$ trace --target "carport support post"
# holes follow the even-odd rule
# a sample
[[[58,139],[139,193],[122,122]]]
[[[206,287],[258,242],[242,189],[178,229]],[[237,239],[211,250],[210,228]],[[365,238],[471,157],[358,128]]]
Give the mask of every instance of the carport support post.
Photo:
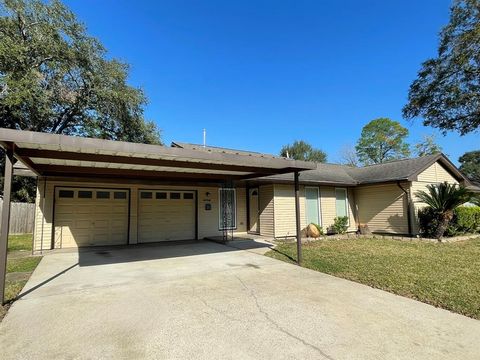
[[[294,175],[295,198],[295,206],[296,224],[296,228],[297,250],[297,261],[298,265],[301,265],[302,259],[301,235],[300,213],[299,190],[299,172],[295,172]]]
[[[5,157],[5,168],[4,181],[3,200],[1,216],[0,235],[0,300],[3,306],[4,302],[6,273],[7,251],[8,237],[9,233],[10,211],[11,193],[13,170],[13,148],[9,146],[9,147],[5,149],[6,154]]]

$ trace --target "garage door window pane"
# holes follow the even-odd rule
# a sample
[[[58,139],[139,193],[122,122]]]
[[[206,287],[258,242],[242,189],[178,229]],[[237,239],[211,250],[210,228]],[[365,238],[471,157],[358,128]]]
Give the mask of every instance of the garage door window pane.
[[[170,194],[170,199],[179,199],[181,198],[181,194],[177,192],[173,192],[171,193]]]
[[[62,198],[73,198],[74,196],[74,191],[72,190],[59,190],[59,197]]]
[[[78,191],[78,198],[81,198],[88,199],[92,198],[92,191],[87,191],[82,190]]]
[[[236,229],[236,196],[235,189],[219,189],[219,230],[228,229]]]
[[[127,193],[125,192],[114,192],[114,199],[126,199],[127,197]]]
[[[156,195],[156,199],[167,199],[167,193],[165,192],[157,192]]]
[[[106,191],[97,191],[96,196],[97,199],[110,199],[110,192]]]
[[[141,199],[152,199],[152,192],[141,192]]]
[[[193,193],[184,193],[183,196],[184,199],[192,199],[194,198]]]

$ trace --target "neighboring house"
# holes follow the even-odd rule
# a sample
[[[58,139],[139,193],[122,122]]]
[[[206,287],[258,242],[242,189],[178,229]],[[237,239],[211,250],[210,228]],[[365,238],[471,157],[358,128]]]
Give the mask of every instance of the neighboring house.
[[[302,228],[311,222],[319,224],[328,232],[336,216],[348,216],[350,232],[357,231],[359,225],[367,225],[372,232],[414,235],[418,233],[416,214],[421,205],[413,194],[428,184],[445,181],[470,185],[468,181],[446,157],[441,154],[357,168],[340,165],[306,163],[265,154],[188,144],[175,142],[169,147],[80,138],[0,129],[0,141],[14,149],[14,154],[25,166],[16,166],[15,174],[38,176],[34,238],[34,251],[82,246],[130,244],[224,236],[227,231],[231,234],[253,233],[276,238],[296,236],[293,172],[300,172],[300,220]]]

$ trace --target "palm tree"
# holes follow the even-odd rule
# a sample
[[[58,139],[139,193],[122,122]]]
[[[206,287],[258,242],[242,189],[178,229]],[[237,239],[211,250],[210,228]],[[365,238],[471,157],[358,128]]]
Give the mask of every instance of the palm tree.
[[[474,196],[470,201],[477,206],[479,206],[480,208],[480,195],[476,195],[478,196]]]
[[[418,198],[429,206],[438,216],[439,220],[439,224],[434,233],[435,238],[441,239],[454,215],[454,209],[473,198],[473,193],[468,190],[465,187],[445,182],[444,183],[427,185],[427,191],[417,191],[415,194]]]

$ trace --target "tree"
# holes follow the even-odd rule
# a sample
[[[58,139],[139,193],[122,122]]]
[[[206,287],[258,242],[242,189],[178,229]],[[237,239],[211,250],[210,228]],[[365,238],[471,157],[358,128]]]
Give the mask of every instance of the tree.
[[[429,135],[431,136],[424,136],[422,141],[414,145],[414,150],[412,151],[416,154],[415,155],[419,157],[424,156],[436,154],[442,152],[442,148],[437,144],[436,144],[434,135]]]
[[[448,226],[454,215],[455,208],[467,202],[473,198],[473,193],[469,192],[465,187],[445,182],[438,184],[431,184],[427,185],[427,191],[417,191],[415,194],[420,200],[429,206],[438,217],[439,220],[437,228],[434,232],[435,238],[440,239],[442,238]]]
[[[327,157],[326,153],[319,149],[315,149],[309,144],[302,140],[298,141],[294,141],[294,143],[283,146],[280,152],[280,156],[291,158],[298,160],[321,162],[323,163],[327,161]]]
[[[378,118],[373,120],[363,127],[360,138],[355,148],[360,161],[364,164],[377,164],[394,159],[406,157],[410,154],[408,144],[404,141],[408,134],[408,130],[402,126],[399,122],[386,118]]]
[[[354,147],[350,145],[344,145],[340,151],[340,163],[349,166],[355,167],[359,166],[359,160],[356,151]]]
[[[403,109],[403,114],[406,118],[423,117],[424,125],[438,128],[445,133],[450,130],[456,131],[463,135],[470,132],[477,131],[480,127],[480,63],[479,59],[480,49],[480,0],[455,0],[451,10],[449,24],[443,28],[440,34],[440,42],[437,56],[424,62],[417,78],[410,87],[407,105]]]
[[[46,3],[40,0],[4,0],[0,12],[0,126],[9,128],[94,137],[109,139],[148,143],[160,143],[159,135],[154,123],[145,121],[143,117],[143,108],[147,100],[141,90],[130,86],[126,82],[128,75],[128,65],[114,59],[110,60],[106,58],[106,51],[96,39],[88,36],[84,26],[78,22],[73,13],[57,0]]]
[[[460,165],[459,170],[471,180],[473,181],[480,182],[480,149],[475,151],[471,151],[464,154],[459,158]]]
[[[76,19],[73,13],[57,0],[47,3],[41,0],[1,0],[0,5],[0,127],[60,134],[95,137],[107,139],[146,143],[160,143],[159,131],[154,123],[145,121],[143,114],[146,98],[142,90],[128,85],[127,81],[129,69],[128,65],[114,59],[107,59],[104,47],[94,38],[87,35],[85,27]],[[32,188],[28,196],[16,196],[22,192],[14,193],[13,200],[20,200],[31,197]],[[3,175],[3,155],[0,169]]]

